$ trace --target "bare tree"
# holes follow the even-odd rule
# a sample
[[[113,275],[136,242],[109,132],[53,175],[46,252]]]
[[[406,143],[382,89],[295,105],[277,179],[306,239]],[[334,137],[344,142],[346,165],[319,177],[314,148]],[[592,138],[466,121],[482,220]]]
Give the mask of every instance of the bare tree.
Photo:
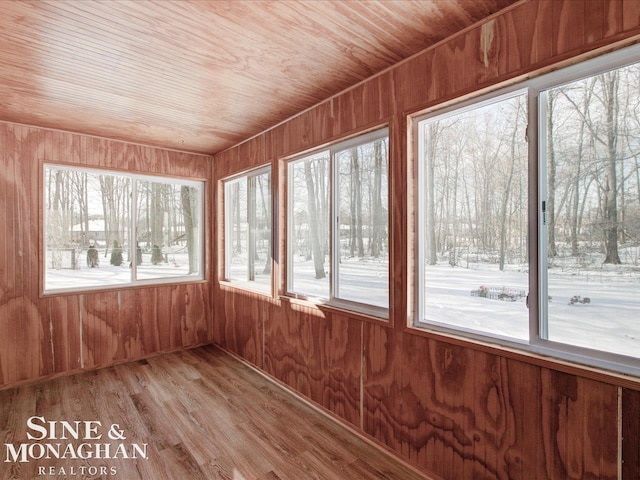
[[[383,170],[386,170],[386,165],[383,165],[383,157],[382,148],[385,143],[382,139],[374,143],[374,173],[372,201],[372,230],[371,253],[374,258],[378,258],[381,252],[385,226],[383,207],[383,199],[382,182]]]
[[[618,190],[616,169],[617,165],[618,113],[619,108],[618,101],[618,92],[619,74],[617,70],[602,74],[599,78],[603,87],[603,101],[606,113],[606,127],[607,157],[606,166],[604,210],[605,214],[605,258],[604,263],[617,264],[621,263],[618,251],[618,211],[617,198]]]
[[[428,265],[436,265],[437,261],[436,221],[435,196],[435,153],[437,148],[439,137],[438,125],[434,122],[429,124],[424,146],[427,160],[426,165],[425,179],[426,183],[426,206],[425,217],[426,223],[425,236],[426,256],[425,260]]]
[[[319,225],[322,223],[319,216],[316,193],[316,188],[312,171],[311,160],[304,160],[304,167],[306,184],[309,215],[309,226],[310,240],[315,271],[315,279],[325,278],[326,275],[324,267],[324,254],[320,239]]]
[[[260,201],[262,208],[262,214],[264,225],[271,225],[271,206],[270,202],[271,194],[270,196],[271,188],[271,174],[268,174],[264,180],[262,176],[258,178],[257,182],[260,194]],[[262,274],[270,274],[271,270],[272,244],[272,238],[270,234],[267,239],[267,250],[264,268]]]
[[[181,188],[181,200],[184,217],[185,236],[187,248],[189,268],[188,273],[190,274],[198,271],[198,262],[196,244],[196,238],[197,218],[194,218],[194,210],[196,209],[198,192],[196,188],[183,185]]]

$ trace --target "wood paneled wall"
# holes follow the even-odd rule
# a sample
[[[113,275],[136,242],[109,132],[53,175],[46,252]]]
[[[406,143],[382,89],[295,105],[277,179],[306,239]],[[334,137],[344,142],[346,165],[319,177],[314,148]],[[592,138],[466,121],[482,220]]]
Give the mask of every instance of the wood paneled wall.
[[[450,39],[236,147],[215,156],[214,173],[217,189],[225,176],[270,162],[275,178],[279,178],[280,159],[365,128],[389,122],[391,140],[391,316],[389,324],[283,299],[254,294],[214,281],[214,342],[242,357],[422,469],[445,479],[617,479],[620,456],[624,461],[624,479],[640,479],[638,440],[640,436],[640,396],[626,384],[576,368],[568,368],[407,328],[410,282],[411,204],[408,200],[407,114],[505,82],[579,60],[593,52],[636,42],[640,33],[640,2],[633,0],[526,0],[479,25]],[[285,257],[280,227],[274,274],[280,286]],[[284,195],[273,181],[275,216],[284,226]],[[625,439],[619,452],[619,404]],[[218,218],[214,239],[221,242],[222,224]]]
[[[38,280],[42,274],[40,245],[42,197],[39,187],[43,161],[91,167],[95,166],[153,174],[165,174],[211,180],[212,157],[187,154],[103,139],[9,123],[0,123],[0,388],[53,375],[100,367],[146,356],[159,352],[207,343],[211,341],[211,290],[208,282],[41,297]],[[208,181],[209,207],[212,189]]]

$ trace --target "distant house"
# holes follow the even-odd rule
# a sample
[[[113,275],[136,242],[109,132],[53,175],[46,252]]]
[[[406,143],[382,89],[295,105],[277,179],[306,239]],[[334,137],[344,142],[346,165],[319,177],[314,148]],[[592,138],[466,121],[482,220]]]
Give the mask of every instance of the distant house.
[[[101,218],[89,220],[88,231],[84,232],[85,224],[83,223],[79,223],[72,226],[72,240],[81,244],[82,245],[88,244],[88,240],[92,239],[99,243],[105,243],[105,221]]]

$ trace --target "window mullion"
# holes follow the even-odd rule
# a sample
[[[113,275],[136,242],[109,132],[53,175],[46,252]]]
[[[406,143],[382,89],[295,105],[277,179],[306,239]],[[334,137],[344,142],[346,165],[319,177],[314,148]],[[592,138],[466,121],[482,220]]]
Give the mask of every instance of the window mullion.
[[[425,139],[424,128],[421,127],[419,122],[414,122],[414,138],[418,138],[418,143],[415,147],[414,161],[416,162],[415,170],[417,173],[417,180],[418,184],[416,198],[417,202],[417,242],[415,246],[418,253],[416,269],[417,279],[416,283],[417,289],[415,296],[417,304],[417,317],[416,322],[421,322],[425,321],[424,300],[425,278],[425,253],[424,248],[420,248],[425,244],[425,235],[424,216],[426,212],[424,185],[425,179],[425,170],[426,166],[421,154],[423,150]]]
[[[256,176],[250,176],[247,180],[247,240],[248,244],[247,248],[248,260],[248,281],[255,281],[255,233],[256,211]]]
[[[534,279],[537,283],[538,300],[536,304],[538,311],[535,327],[533,338],[537,341],[548,339],[548,288],[547,275],[548,247],[547,243],[548,233],[542,204],[546,204],[548,198],[547,183],[547,113],[547,92],[538,90],[537,95],[532,95],[536,118],[532,124],[536,125],[536,134],[535,145],[537,149],[536,155],[538,162],[538,168],[536,173],[538,180],[538,187],[537,191],[539,196],[531,212],[533,216],[530,223],[538,227],[537,237],[538,243],[536,263],[537,268],[533,269],[538,278]]]
[[[286,234],[285,237],[287,258],[286,265],[286,280],[285,291],[288,292],[292,290],[293,284],[293,265],[294,259],[293,257],[295,237],[295,228],[293,216],[294,210],[293,206],[294,192],[294,182],[293,178],[294,172],[293,163],[286,164],[287,172],[286,182],[287,192],[286,200],[287,216]]]
[[[138,182],[136,178],[131,178],[131,193],[130,216],[131,222],[130,227],[129,256],[131,267],[131,282],[135,284],[137,280],[137,265],[138,255],[137,244],[138,246],[137,237],[137,194]]]
[[[329,184],[330,194],[330,220],[329,224],[330,234],[330,243],[329,247],[330,253],[330,262],[329,266],[330,272],[330,279],[329,292],[331,300],[340,297],[339,272],[339,257],[340,253],[339,242],[339,221],[338,202],[339,186],[338,169],[336,163],[336,154],[335,150],[330,150],[330,180]]]
[[[225,238],[224,247],[224,272],[223,279],[228,280],[230,269],[230,257],[231,235],[232,228],[231,225],[231,219],[230,184],[224,184],[224,232]]]

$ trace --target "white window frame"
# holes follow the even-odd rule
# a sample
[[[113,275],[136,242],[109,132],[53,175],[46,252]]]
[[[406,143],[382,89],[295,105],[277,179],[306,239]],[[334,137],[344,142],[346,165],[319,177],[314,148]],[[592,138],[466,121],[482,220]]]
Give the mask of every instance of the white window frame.
[[[416,187],[416,232],[415,239],[416,263],[414,273],[416,277],[416,291],[414,307],[415,317],[411,327],[469,339],[483,344],[499,346],[629,375],[640,376],[640,358],[548,340],[548,289],[546,273],[547,257],[547,234],[543,216],[542,203],[547,201],[546,182],[546,137],[538,132],[544,132],[546,127],[546,90],[635,63],[640,62],[640,44],[610,53],[468,100],[434,111],[409,117],[412,124],[414,164],[414,180]],[[439,118],[477,108],[525,91],[528,95],[528,123],[527,132],[529,153],[528,180],[529,191],[528,226],[530,243],[529,254],[529,291],[528,300],[529,340],[523,341],[450,325],[432,320],[424,321],[424,221],[422,213],[425,206],[425,196],[422,188],[424,177],[420,147],[423,139],[420,125],[424,120]]]
[[[41,264],[42,270],[43,294],[48,295],[129,288],[139,286],[202,282],[205,278],[205,233],[206,227],[204,221],[206,183],[204,180],[197,180],[166,176],[157,176],[145,174],[138,174],[114,170],[85,167],[79,167],[48,162],[44,162],[42,169],[42,178],[46,178],[47,169],[81,172],[94,175],[110,175],[128,179],[131,183],[131,206],[129,231],[130,233],[129,258],[135,258],[136,254],[135,249],[137,234],[137,182],[148,182],[187,186],[198,189],[200,198],[197,215],[199,224],[198,243],[198,275],[179,275],[168,277],[160,277],[149,279],[137,279],[137,262],[131,261],[131,274],[129,282],[111,285],[94,285],[78,288],[60,288],[56,289],[48,288],[46,284],[47,214],[46,197],[45,192],[46,186],[43,181],[42,202],[43,209],[42,220],[43,237],[42,246],[43,251]]]
[[[294,230],[293,219],[293,204],[291,200],[293,195],[292,168],[295,163],[324,152],[328,152],[329,158],[329,229],[330,233],[329,274],[329,298],[313,296],[307,293],[295,291],[293,287],[293,242],[287,237],[287,275],[286,295],[295,298],[305,299],[310,301],[385,319],[389,318],[389,304],[387,308],[345,299],[339,297],[339,263],[340,250],[335,246],[339,244],[339,229],[335,227],[339,224],[338,200],[339,189],[334,187],[338,184],[339,171],[336,167],[335,155],[345,150],[386,138],[389,143],[388,153],[391,151],[390,145],[389,128],[386,126],[370,132],[299,155],[288,160],[287,164],[287,236],[291,235]],[[388,270],[387,285],[390,289],[390,271],[391,265],[389,261]],[[390,166],[387,161],[387,178],[389,178]],[[389,295],[388,303],[392,300]],[[389,202],[386,207],[389,211]],[[390,198],[387,194],[388,203]],[[390,214],[388,220],[390,224]]]
[[[227,193],[228,186],[233,182],[244,179],[247,183],[247,207],[248,215],[255,219],[255,211],[253,211],[253,202],[250,202],[250,185],[252,180],[261,175],[269,174],[271,185],[273,181],[273,175],[271,165],[267,165],[258,168],[236,174],[223,180],[224,202],[224,266],[223,281],[227,282],[235,287],[241,288],[272,296],[273,292],[273,267],[270,272],[268,287],[262,287],[262,284],[257,283],[253,280],[248,279],[244,280],[237,280],[229,278],[229,273],[231,270],[231,253],[232,249],[228,247],[231,230],[231,223],[229,220],[232,214],[230,210],[231,204],[228,200]],[[269,188],[269,205],[271,220],[270,226],[271,250],[271,258],[273,259],[275,245],[273,233],[274,229],[274,222],[272,194],[273,189]],[[248,249],[250,244],[249,231],[247,234]],[[248,259],[251,263],[252,254],[248,252]],[[248,274],[252,269],[248,268]]]
[[[417,198],[416,219],[416,269],[415,273],[417,290],[416,301],[416,318],[414,325],[421,328],[426,328],[444,332],[457,331],[478,339],[489,337],[508,342],[521,343],[519,339],[491,334],[474,329],[450,325],[444,322],[440,322],[436,319],[425,319],[425,304],[424,300],[425,278],[425,219],[423,214],[426,203],[426,192],[422,187],[425,183],[426,177],[421,148],[424,143],[424,131],[420,127],[422,123],[442,120],[452,116],[474,110],[524,94],[528,94],[528,90],[520,85],[504,89],[473,99],[422,115],[415,117],[413,124],[413,137],[417,142],[415,146]]]

